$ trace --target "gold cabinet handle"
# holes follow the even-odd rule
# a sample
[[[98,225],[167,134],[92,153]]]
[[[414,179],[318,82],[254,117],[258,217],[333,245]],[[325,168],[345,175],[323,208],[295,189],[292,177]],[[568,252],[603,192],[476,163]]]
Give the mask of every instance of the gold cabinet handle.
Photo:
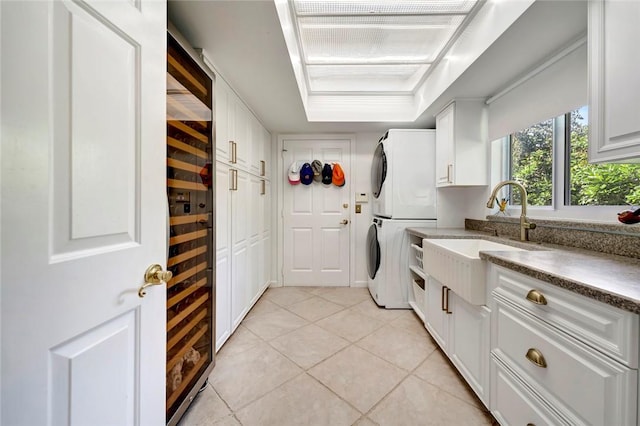
[[[230,185],[229,190],[236,191],[238,188],[237,184],[238,172],[236,169],[231,169],[229,170],[230,174]]]
[[[266,193],[266,184],[265,180],[261,180],[261,188],[260,195],[265,195]]]
[[[531,423],[527,423],[527,426],[537,426],[535,424]]]
[[[449,183],[453,183],[452,179],[453,171],[453,164],[448,164],[447,167],[447,182]]]
[[[140,288],[138,292],[139,297],[142,298],[146,295],[145,289],[150,286],[159,285],[163,284],[169,281],[173,276],[171,271],[163,271],[162,266],[158,264],[152,264],[145,272],[144,278],[145,282]]]
[[[445,294],[447,287],[443,286],[441,288],[441,309],[442,311],[446,311],[445,304]]]
[[[546,368],[547,366],[546,360],[540,351],[534,348],[530,348],[527,352],[526,354],[526,358],[531,362],[537,366],[541,368]]]
[[[547,303],[546,299],[542,293],[537,290],[533,289],[527,293],[526,298],[526,299],[535,304],[542,305],[547,305]]]
[[[235,142],[233,141],[229,141],[231,154],[231,163],[234,164],[237,162],[237,147]]]
[[[260,160],[261,167],[260,176],[265,176],[266,172],[266,162],[264,160]]]
[[[450,288],[447,287],[446,290],[446,307],[445,305],[446,310],[445,310],[447,314],[452,314],[452,313],[449,309],[449,296]]]

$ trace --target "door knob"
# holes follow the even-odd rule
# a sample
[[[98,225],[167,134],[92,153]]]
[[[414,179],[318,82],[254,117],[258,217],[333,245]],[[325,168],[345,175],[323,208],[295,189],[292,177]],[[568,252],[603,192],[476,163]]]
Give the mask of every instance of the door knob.
[[[347,225],[349,222],[349,220],[347,219],[343,219],[340,223],[344,225]]]
[[[139,297],[143,298],[146,294],[145,289],[150,286],[156,285],[160,285],[167,282],[171,279],[173,275],[171,271],[163,271],[161,265],[157,264],[153,264],[146,270],[144,275],[145,283],[140,288],[138,292]]]

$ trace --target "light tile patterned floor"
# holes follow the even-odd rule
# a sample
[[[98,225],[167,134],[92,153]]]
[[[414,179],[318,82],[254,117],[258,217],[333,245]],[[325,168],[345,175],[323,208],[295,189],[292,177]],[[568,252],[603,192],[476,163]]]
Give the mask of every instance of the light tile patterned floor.
[[[376,425],[493,425],[494,421],[427,333],[418,317],[410,310],[385,310],[377,307],[365,288],[294,288],[269,288],[217,355],[216,366],[209,378],[209,384],[194,402],[182,420],[179,426],[215,425],[276,426],[295,425],[359,426]]]

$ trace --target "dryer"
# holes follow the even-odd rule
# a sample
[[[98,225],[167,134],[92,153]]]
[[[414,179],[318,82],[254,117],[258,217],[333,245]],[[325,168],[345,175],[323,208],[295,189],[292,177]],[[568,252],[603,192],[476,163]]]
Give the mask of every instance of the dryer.
[[[380,140],[375,150],[371,171],[372,193],[372,210],[374,216],[395,219],[436,219],[435,152],[435,130],[413,129],[389,129]]]
[[[372,297],[377,304],[386,308],[410,308],[408,296],[411,288],[411,279],[408,258],[410,251],[409,237],[406,231],[407,227],[436,227],[436,220],[393,220],[374,217],[368,231],[366,245],[366,260],[368,272],[368,287]]]

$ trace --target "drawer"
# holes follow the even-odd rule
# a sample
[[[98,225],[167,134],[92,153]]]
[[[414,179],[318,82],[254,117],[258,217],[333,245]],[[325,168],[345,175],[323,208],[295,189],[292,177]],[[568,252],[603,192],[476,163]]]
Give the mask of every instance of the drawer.
[[[494,347],[491,353],[502,361],[518,376],[573,424],[625,425],[636,424],[637,386],[637,370],[632,370],[538,320],[499,297],[496,297]],[[546,363],[543,368],[530,360],[535,358],[537,354],[540,358],[539,362]]]
[[[557,415],[552,409],[533,393],[496,358],[492,356],[491,365],[492,375],[495,379],[492,384],[491,395],[492,406],[491,413],[502,426],[515,425],[533,425],[537,426],[550,425],[569,425],[569,423]]]
[[[639,316],[634,314],[552,285],[492,264],[491,280],[496,280],[494,293],[511,301],[526,311],[543,320],[552,326],[575,337],[590,346],[606,354],[632,368],[638,368],[638,356]],[[535,292],[544,297],[545,304],[537,304],[531,301],[536,296]]]

